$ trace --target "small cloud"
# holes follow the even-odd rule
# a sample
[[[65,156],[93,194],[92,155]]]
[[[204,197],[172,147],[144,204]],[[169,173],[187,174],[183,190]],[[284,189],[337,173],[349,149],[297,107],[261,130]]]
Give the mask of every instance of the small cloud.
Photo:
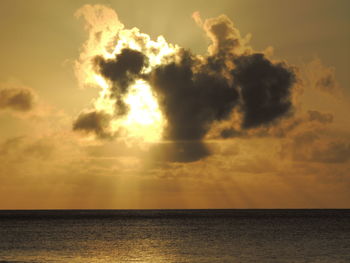
[[[333,163],[342,163],[347,162],[350,158],[350,142],[336,141],[332,141],[327,143],[326,144],[314,149],[311,159],[312,160],[316,162]]]
[[[335,67],[328,67],[324,65],[320,59],[315,59],[305,66],[305,75],[306,83],[315,89],[327,94],[338,97],[342,94],[341,89],[336,79],[335,72]]]
[[[19,112],[27,112],[33,109],[35,102],[35,94],[31,89],[20,84],[10,83],[7,83],[0,85],[0,110],[8,109]]]
[[[201,18],[200,13],[199,11],[195,11],[194,13],[193,11],[192,17],[193,19],[199,27],[203,27],[203,22]]]
[[[49,158],[54,150],[54,144],[52,139],[46,138],[35,139],[30,137],[24,136],[18,136],[16,137],[8,138],[8,139],[0,143],[0,157],[4,157],[11,158],[17,161],[22,158],[27,158],[31,157],[39,159],[45,159]]]
[[[0,156],[3,155],[5,155],[9,153],[15,149],[23,142],[24,138],[23,136],[19,136],[11,138],[10,138],[6,140],[0,144]]]
[[[289,154],[291,154],[291,158],[295,161],[305,162],[328,163],[343,163],[347,162],[350,158],[350,142],[348,139],[334,138],[318,133],[315,131],[305,131],[298,134],[291,138],[289,142],[283,145],[282,150],[282,156],[284,157]]]
[[[309,117],[309,121],[314,121],[325,124],[334,122],[333,121],[333,115],[329,113],[322,113],[318,111],[314,110],[309,110],[308,113]]]
[[[75,131],[79,131],[83,132],[87,134],[94,134],[100,138],[111,138],[112,136],[107,129],[108,129],[109,124],[110,120],[110,116],[102,112],[95,111],[92,111],[88,112],[84,112],[80,114],[73,124],[73,130]]]

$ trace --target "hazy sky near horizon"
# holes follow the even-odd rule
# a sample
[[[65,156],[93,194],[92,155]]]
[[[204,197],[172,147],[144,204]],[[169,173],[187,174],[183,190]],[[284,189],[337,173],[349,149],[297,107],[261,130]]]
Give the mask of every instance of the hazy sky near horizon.
[[[89,208],[310,208],[350,207],[350,84],[350,18],[348,14],[350,2],[341,0],[279,1],[239,0],[206,2],[202,1],[119,1],[115,0],[93,1],[79,0],[75,1],[3,0],[1,4],[0,95],[0,209]],[[86,72],[94,73],[89,67],[94,55],[102,55],[97,48],[105,38],[117,42],[116,38],[109,38],[113,30],[121,30],[121,22],[126,30],[135,27],[155,40],[161,34],[167,42],[189,50],[202,58],[201,63],[211,56],[222,60],[221,45],[227,36],[229,40],[237,37],[239,43],[235,51],[222,49],[236,59],[232,65],[226,61],[221,72],[208,73],[201,87],[212,81],[215,85],[224,79],[237,85],[237,98],[232,94],[231,112],[222,117],[221,102],[216,103],[216,93],[198,96],[173,92],[182,73],[182,62],[176,61],[178,70],[174,77],[164,63],[155,67],[146,79],[158,100],[152,114],[143,116],[140,111],[133,121],[141,123],[129,124],[122,136],[112,128],[120,117],[108,113],[112,123],[107,130],[100,111],[108,111],[107,100],[101,99],[101,88],[92,87],[83,81]],[[262,89],[279,82],[286,87],[278,105],[259,115],[266,108],[256,94],[253,100],[244,91],[245,86]],[[203,117],[204,121],[185,117],[189,113],[207,114],[208,106],[210,115],[214,111],[215,118]],[[157,137],[160,132],[159,116],[168,122],[164,134],[169,133],[167,138]],[[134,76],[129,72],[114,78],[101,70],[100,74],[121,86],[118,78]],[[198,80],[213,69],[209,67],[199,73],[197,65],[190,66]],[[229,27],[230,32],[214,31],[212,26],[220,23]],[[250,64],[258,68],[246,76],[242,73]],[[270,70],[262,84],[255,84],[254,80]],[[292,105],[288,111],[281,110],[287,99]],[[105,56],[99,66],[103,69],[109,62]],[[260,75],[258,65],[268,65]],[[284,82],[282,75],[296,80]],[[135,98],[130,104],[143,104]],[[250,57],[253,62],[246,63],[245,56]],[[113,63],[117,71],[124,67]],[[115,88],[112,92],[125,92],[120,88]],[[131,140],[129,134],[139,138]],[[218,16],[225,14],[229,20]],[[259,57],[261,64],[254,64]],[[253,54],[264,54],[262,58]],[[217,96],[223,99],[228,95]]]

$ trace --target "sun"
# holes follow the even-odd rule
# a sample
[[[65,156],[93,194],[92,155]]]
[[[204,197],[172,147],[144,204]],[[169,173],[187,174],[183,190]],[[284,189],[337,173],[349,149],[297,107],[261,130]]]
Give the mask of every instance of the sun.
[[[129,111],[125,119],[122,120],[122,124],[127,131],[128,135],[134,138],[141,138],[147,142],[153,142],[161,140],[164,127],[166,123],[165,119],[160,109],[156,98],[152,93],[150,85],[146,81],[142,80],[137,80],[134,85],[131,86],[129,94],[125,97],[124,101],[129,107]]]

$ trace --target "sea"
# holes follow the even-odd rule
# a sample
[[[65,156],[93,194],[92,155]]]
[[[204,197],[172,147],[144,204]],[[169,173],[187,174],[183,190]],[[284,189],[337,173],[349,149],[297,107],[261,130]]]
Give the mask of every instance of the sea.
[[[320,209],[314,210],[254,210],[227,209],[223,210],[44,210],[0,211],[0,263],[82,262],[103,262],[178,263],[236,263],[240,262],[297,263],[307,262],[328,263],[350,263],[350,210],[341,210],[337,209],[327,210]]]

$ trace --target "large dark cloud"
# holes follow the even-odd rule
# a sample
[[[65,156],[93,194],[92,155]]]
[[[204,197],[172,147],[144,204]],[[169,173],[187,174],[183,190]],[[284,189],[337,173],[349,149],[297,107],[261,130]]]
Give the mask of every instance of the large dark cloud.
[[[111,96],[116,99],[116,112],[118,115],[122,115],[126,114],[128,109],[124,102],[123,102],[122,98],[128,91],[129,86],[134,82],[136,78],[141,78],[141,71],[148,63],[147,57],[142,53],[138,51],[126,48],[123,48],[120,54],[117,54],[115,58],[106,60],[99,56],[95,58],[95,64],[99,73],[103,76],[108,79],[113,83],[111,91]]]
[[[169,139],[176,140],[201,140],[209,129],[211,123],[215,120],[221,120],[228,117],[238,98],[238,93],[236,89],[228,83],[225,77],[215,72],[211,72],[201,69],[195,72],[194,67],[196,63],[189,53],[185,52],[181,55],[181,60],[179,63],[173,62],[157,67],[152,74],[151,83],[158,96],[161,108],[168,120],[168,126],[165,134]]]
[[[0,88],[0,109],[10,109],[23,112],[28,111],[32,109],[34,105],[34,96],[30,89],[18,87],[10,87],[8,88]]]
[[[202,142],[214,123],[232,120],[232,113],[234,109],[241,114],[240,135],[245,130],[270,125],[280,118],[289,114],[292,109],[291,95],[293,86],[296,80],[293,70],[285,63],[272,61],[262,53],[254,53],[250,47],[246,46],[246,39],[241,38],[240,33],[226,16],[206,20],[203,24],[203,28],[212,42],[206,56],[197,56],[193,54],[189,50],[179,49],[177,53],[164,59],[162,64],[156,66],[146,76],[143,70],[148,64],[148,57],[141,52],[127,48],[123,49],[114,59],[105,59],[97,56],[94,60],[96,71],[112,83],[111,96],[116,99],[116,116],[126,114],[128,109],[123,100],[131,84],[139,78],[149,82],[158,101],[160,107],[167,120],[167,126],[163,134],[167,140],[174,141],[181,144],[181,152],[185,159],[173,157],[182,161],[199,159],[210,154]],[[100,137],[106,133],[103,127],[104,118],[95,112],[80,116],[75,124],[74,129],[95,133]],[[226,132],[222,133],[222,137],[232,137],[231,127]],[[188,149],[192,147],[193,151]]]
[[[169,125],[166,134],[171,140],[201,140],[209,129],[213,121],[220,121],[228,118],[234,107],[239,105],[243,118],[242,128],[246,129],[266,125],[291,111],[292,105],[290,96],[295,79],[294,73],[283,63],[273,63],[260,53],[254,54],[231,57],[229,62],[235,65],[234,69],[230,71],[227,66],[227,58],[223,59],[215,56],[208,57],[204,64],[198,65],[190,55],[182,55],[180,62],[172,62],[155,69],[152,76],[152,85],[158,95],[161,106],[168,119]]]
[[[178,54],[177,60],[157,67],[152,73],[151,84],[157,95],[160,106],[168,121],[168,125],[165,134],[166,138],[175,141],[195,141],[199,144],[211,127],[212,123],[228,119],[234,107],[239,106],[242,114],[242,130],[267,125],[290,112],[292,105],[290,96],[295,79],[294,73],[283,63],[274,63],[269,60],[261,53],[257,53],[249,55],[231,56],[226,57],[219,54],[207,57],[204,62],[197,59],[187,51]],[[208,155],[208,151],[204,146],[195,148],[198,158]],[[232,71],[228,66],[229,62],[235,66]],[[230,137],[232,134],[221,134],[225,137]],[[185,150],[183,155],[187,156]]]

